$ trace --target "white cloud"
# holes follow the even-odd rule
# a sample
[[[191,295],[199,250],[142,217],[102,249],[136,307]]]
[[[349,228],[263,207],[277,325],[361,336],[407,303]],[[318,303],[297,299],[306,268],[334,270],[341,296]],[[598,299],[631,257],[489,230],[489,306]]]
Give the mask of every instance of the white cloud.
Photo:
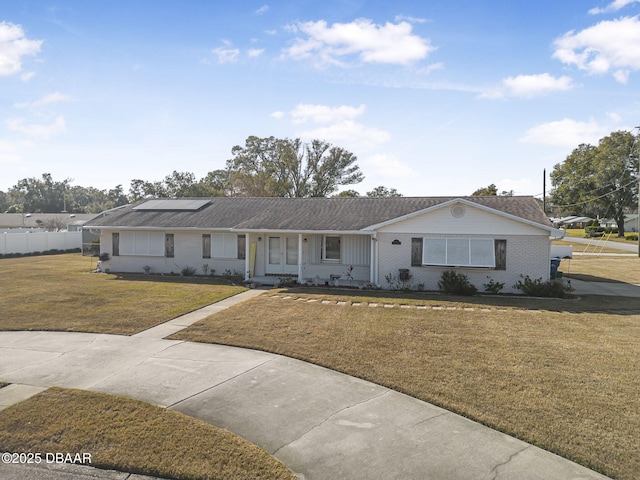
[[[547,73],[533,75],[519,75],[515,77],[509,77],[503,80],[503,84],[511,96],[521,97],[531,97],[553,91],[565,91],[573,88],[572,78],[565,76],[556,78]]]
[[[597,144],[598,140],[610,133],[610,128],[607,126],[599,125],[595,120],[591,119],[587,122],[582,122],[569,119],[540,124],[526,131],[525,136],[520,139],[521,142],[563,147],[574,148],[583,143]]]
[[[62,102],[71,101],[72,97],[68,95],[62,94],[60,92],[56,92],[45,96],[33,102],[17,103],[13,105],[17,108],[36,108],[41,107],[45,105],[58,103]]]
[[[9,119],[5,121],[6,127],[11,131],[23,134],[33,138],[42,140],[50,138],[52,136],[66,131],[66,124],[63,117],[59,116],[49,124],[29,124],[23,119]]]
[[[335,143],[358,145],[360,149],[384,143],[390,140],[390,135],[387,131],[373,127],[369,127],[351,120],[344,120],[337,123],[300,132],[298,136],[308,139],[312,139],[316,138],[326,140]]]
[[[428,22],[427,21],[427,20],[423,18],[416,17],[404,15],[396,15],[394,21],[399,22],[406,21],[410,23],[416,23],[420,24]]]
[[[247,50],[247,55],[251,58],[257,57],[263,54],[265,50],[263,49],[251,49]]]
[[[638,2],[640,2],[640,0],[614,0],[612,3],[603,8],[597,7],[593,8],[589,10],[589,14],[595,15],[604,13],[615,12],[620,10],[628,5]]]
[[[614,123],[619,123],[623,120],[622,119],[621,115],[614,112],[606,112],[606,116]]]
[[[363,163],[369,176],[373,176],[375,179],[379,177],[381,182],[385,183],[387,178],[392,178],[396,179],[401,178],[411,178],[415,173],[413,169],[401,161],[395,156],[387,154],[376,154],[365,159]]]
[[[408,65],[423,59],[435,49],[428,40],[412,33],[412,25],[406,21],[395,24],[388,22],[384,25],[378,25],[367,19],[358,19],[350,23],[335,23],[330,26],[323,20],[315,22],[302,22],[289,26],[288,30],[306,36],[296,38],[292,46],[284,50],[284,56],[298,60],[312,59],[317,66],[332,65],[346,66],[345,60],[357,56],[361,62]]]
[[[298,104],[287,114],[281,111],[277,111],[270,114],[272,118],[281,119],[288,115],[293,125],[308,125],[307,129],[297,132],[296,136],[305,140],[318,139],[324,140],[352,150],[362,152],[389,141],[391,136],[388,131],[366,125],[355,120],[365,113],[366,105],[354,106],[342,105],[337,107],[317,104]]]
[[[236,48],[232,47],[232,42],[224,41],[224,46],[216,48],[212,50],[212,54],[217,58],[218,63],[222,64],[229,63],[234,63],[238,61],[240,54],[240,50]]]
[[[27,39],[21,26],[6,22],[0,22],[0,76],[8,76],[20,73],[22,70],[22,59],[24,56],[37,54],[40,50],[42,44],[42,40],[31,40]]]
[[[265,13],[269,10],[270,6],[266,4],[255,10],[254,14],[255,13],[257,15],[261,15]]]
[[[32,71],[30,72],[24,72],[20,77],[23,82],[27,82],[31,80],[35,74],[36,73]]]
[[[310,104],[298,104],[290,113],[294,124],[300,124],[308,121],[325,124],[339,122],[347,120],[351,120],[363,114],[366,108],[364,104],[357,107],[344,105],[336,107],[332,107],[324,105]]]
[[[573,80],[569,76],[564,76],[557,78],[547,73],[542,74],[528,75],[519,75],[515,77],[508,77],[502,80],[500,87],[495,89],[486,91],[482,93],[481,98],[489,98],[494,99],[506,97],[519,97],[530,98],[552,92],[557,91],[566,91],[574,88]]]
[[[584,70],[591,74],[604,74],[612,71],[617,81],[623,83],[627,81],[629,72],[640,69],[640,22],[637,17],[624,17],[619,19],[602,22],[578,32],[571,31],[554,41],[555,49],[553,57],[566,64],[575,64],[579,69]]]

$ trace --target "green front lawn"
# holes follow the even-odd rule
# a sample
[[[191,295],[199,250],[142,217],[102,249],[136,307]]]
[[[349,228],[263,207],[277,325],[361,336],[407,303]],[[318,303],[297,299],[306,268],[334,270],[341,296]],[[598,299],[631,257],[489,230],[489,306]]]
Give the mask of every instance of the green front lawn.
[[[187,278],[172,276],[99,274],[91,273],[95,265],[95,259],[76,254],[0,259],[0,330],[54,330],[122,334],[127,335],[136,333],[240,292],[245,288],[232,286],[201,277]]]

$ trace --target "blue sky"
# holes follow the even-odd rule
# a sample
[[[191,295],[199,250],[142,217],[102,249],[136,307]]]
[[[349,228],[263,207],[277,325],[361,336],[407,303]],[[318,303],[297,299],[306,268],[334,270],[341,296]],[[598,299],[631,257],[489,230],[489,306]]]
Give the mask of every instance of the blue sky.
[[[559,0],[335,1],[280,1],[56,0],[12,0],[0,9],[0,190],[6,191],[20,179],[51,173],[56,180],[71,178],[74,185],[112,188],[120,183],[127,190],[132,179],[160,180],[175,170],[193,172],[198,178],[224,167],[234,145],[242,145],[248,136],[321,139],[354,152],[366,179],[354,188],[363,194],[379,184],[394,188],[406,196],[465,195],[492,183],[521,195],[541,195],[543,168],[549,172],[581,143],[594,143],[614,130],[630,130],[640,123],[640,0]]]

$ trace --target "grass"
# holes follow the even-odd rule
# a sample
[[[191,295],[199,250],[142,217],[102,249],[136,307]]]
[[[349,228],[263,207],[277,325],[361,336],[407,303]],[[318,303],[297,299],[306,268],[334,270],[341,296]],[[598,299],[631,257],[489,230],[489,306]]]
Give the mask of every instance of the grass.
[[[573,242],[570,240],[559,240],[553,241],[553,245],[573,246],[573,252],[575,253],[606,254],[611,253],[632,255],[633,253],[627,250],[616,248],[615,243],[611,241],[604,244],[597,244],[595,240],[592,245]]]
[[[287,355],[360,377],[442,406],[619,479],[640,478],[640,439],[640,400],[637,389],[640,382],[640,298],[588,296],[579,300],[533,299],[479,296],[474,297],[376,292],[301,289],[284,291],[277,297],[265,295],[226,310],[177,334],[174,338],[249,347]],[[42,329],[126,332],[138,331],[211,301],[199,298],[208,293],[227,296],[230,289],[204,281],[191,283],[177,277],[119,276],[88,273],[87,257],[67,255],[0,260],[0,329]],[[569,275],[589,275],[591,279],[636,282],[640,264],[636,257],[571,259]],[[55,419],[69,409],[62,401],[63,407],[49,407],[42,404],[32,412]],[[161,452],[170,458],[183,450],[165,443]],[[79,448],[93,452],[91,436],[87,434]],[[137,453],[129,459],[133,471],[145,456]],[[87,412],[76,428],[81,430],[93,420]],[[140,443],[136,433],[130,433],[126,444]],[[104,420],[100,428],[110,428],[112,420]],[[182,296],[172,297],[174,289],[183,290]],[[316,302],[291,301],[296,297]],[[373,303],[394,307],[368,307]],[[200,440],[199,430],[191,438]],[[560,270],[568,271],[564,260]],[[13,307],[16,302],[28,308]]]
[[[380,292],[371,293],[295,289],[283,291],[279,296],[265,295],[224,311],[172,336],[184,340],[219,343],[270,351],[307,361],[374,382],[438,405],[619,479],[634,479],[640,477],[640,439],[640,400],[638,394],[640,379],[640,299],[594,297],[577,300],[558,300],[482,297],[460,297]]]
[[[292,480],[296,478],[284,465],[260,448],[229,432],[176,412],[147,404],[143,402],[105,394],[57,388],[51,388],[27,400],[0,411],[0,452],[40,453],[44,459],[47,453],[90,453],[91,466],[175,479],[214,479],[218,480],[261,479]]]
[[[240,292],[244,288],[218,284],[211,279],[159,276],[100,274],[90,273],[96,262],[90,257],[84,257],[79,254],[63,254],[65,255],[0,259],[0,330],[43,330],[76,331],[118,334],[133,334]]]
[[[631,235],[636,235],[636,232],[625,232],[625,238],[619,237],[618,238],[617,234],[611,234],[608,238],[609,241],[616,242],[631,244],[638,244],[638,240],[628,240],[627,237]],[[585,229],[565,229],[566,237],[577,237],[586,238],[585,236],[586,234]],[[594,242],[598,240],[599,236],[594,239]]]
[[[567,259],[561,261],[560,269],[566,277],[589,281],[612,282],[617,282],[633,284],[640,284],[640,258],[635,256],[627,257],[596,257],[583,256],[579,257],[575,257],[571,260]]]

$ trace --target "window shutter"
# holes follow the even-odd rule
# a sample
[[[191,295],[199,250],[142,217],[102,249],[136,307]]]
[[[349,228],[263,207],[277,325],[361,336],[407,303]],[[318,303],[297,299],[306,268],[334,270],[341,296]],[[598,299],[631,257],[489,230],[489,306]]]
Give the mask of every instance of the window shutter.
[[[119,256],[120,246],[119,238],[119,234],[118,232],[114,232],[113,234],[112,232],[112,256]]]
[[[495,270],[506,270],[506,247],[507,239],[494,239],[495,257]]]
[[[422,266],[423,239],[422,238],[411,238],[411,266]]]
[[[172,234],[165,234],[165,257],[169,258],[173,258],[174,256],[174,235]]]
[[[246,257],[246,236],[243,234],[237,236],[237,258],[239,259],[243,259],[243,261]]]
[[[208,259],[211,258],[211,235],[209,234],[203,234],[202,237],[202,258]]]

